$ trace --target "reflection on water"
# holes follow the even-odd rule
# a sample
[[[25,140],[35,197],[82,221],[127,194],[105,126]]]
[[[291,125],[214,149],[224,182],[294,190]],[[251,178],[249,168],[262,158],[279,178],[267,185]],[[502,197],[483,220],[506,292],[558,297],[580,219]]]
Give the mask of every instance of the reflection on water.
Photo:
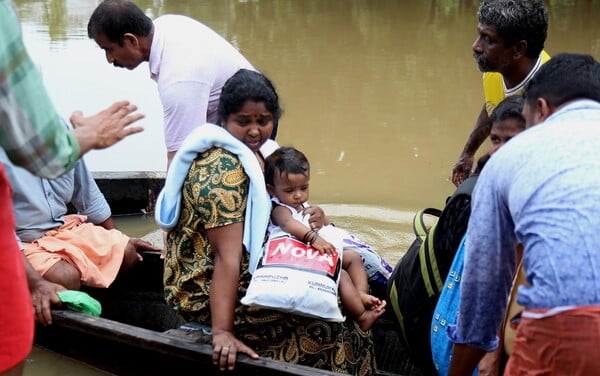
[[[105,372],[70,359],[38,347],[34,347],[26,362],[24,376],[79,376],[83,375],[88,376],[105,376],[110,374]]]
[[[300,1],[238,0],[135,0],[152,18],[167,13],[185,14],[202,21],[233,43],[258,68],[269,76],[277,86],[284,110],[278,141],[282,144],[295,146],[307,154],[312,166],[311,202],[322,205],[337,225],[354,232],[377,249],[392,265],[413,240],[411,222],[413,213],[424,207],[442,207],[445,199],[454,190],[448,176],[482,105],[481,77],[473,61],[470,48],[475,38],[478,0],[306,0]],[[75,108],[91,115],[116,100],[126,98],[137,104],[146,117],[142,122],[146,130],[107,150],[90,153],[85,159],[94,171],[165,170],[165,160],[162,131],[162,114],[155,83],[149,79],[147,63],[132,71],[115,68],[106,63],[103,53],[86,35],[87,19],[100,0],[14,0],[22,23],[26,43],[41,72],[58,111],[67,118]],[[600,58],[600,28],[595,26],[600,16],[600,0],[549,1],[550,25],[546,49],[551,54],[566,51],[588,53]],[[119,225],[133,236],[140,236],[154,228],[151,217],[118,218]],[[202,48],[201,42],[189,40],[190,48]]]
[[[142,237],[146,234],[150,233],[158,228],[155,221],[153,215],[133,215],[131,216],[117,216],[113,217],[116,225],[120,229],[127,234],[132,237]]]

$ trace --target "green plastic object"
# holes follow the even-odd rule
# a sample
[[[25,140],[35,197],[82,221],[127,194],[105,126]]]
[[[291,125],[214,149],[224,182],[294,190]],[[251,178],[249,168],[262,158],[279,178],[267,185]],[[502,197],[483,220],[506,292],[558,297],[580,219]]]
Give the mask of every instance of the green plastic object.
[[[100,302],[93,298],[85,292],[73,290],[66,290],[57,293],[64,306],[68,309],[89,314],[95,316],[100,316],[102,309]]]

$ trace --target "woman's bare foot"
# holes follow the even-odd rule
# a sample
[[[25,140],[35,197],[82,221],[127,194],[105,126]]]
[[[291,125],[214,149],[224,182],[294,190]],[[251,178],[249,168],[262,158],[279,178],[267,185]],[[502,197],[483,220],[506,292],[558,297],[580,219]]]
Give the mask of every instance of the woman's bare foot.
[[[380,304],[370,309],[365,309],[365,311],[356,318],[356,320],[361,330],[366,331],[370,329],[378,318],[385,312],[385,308],[386,302],[381,300]]]

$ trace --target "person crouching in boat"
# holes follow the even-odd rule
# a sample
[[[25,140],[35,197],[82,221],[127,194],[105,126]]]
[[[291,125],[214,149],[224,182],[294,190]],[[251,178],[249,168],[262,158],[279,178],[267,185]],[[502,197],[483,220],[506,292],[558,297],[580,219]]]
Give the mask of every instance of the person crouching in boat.
[[[27,278],[32,297],[35,317],[37,322],[47,325],[52,323],[51,305],[61,305],[60,300],[56,293],[65,290],[79,290],[82,285],[93,287],[108,287],[115,279],[119,273],[129,271],[142,258],[137,252],[137,247],[156,251],[160,250],[142,239],[131,238],[118,230],[111,217],[111,209],[88,169],[83,159],[79,159],[73,169],[54,179],[41,178],[10,162],[4,150],[0,150],[0,161],[4,166],[12,186],[17,237],[21,244]],[[69,205],[75,208],[78,214],[68,215]]]

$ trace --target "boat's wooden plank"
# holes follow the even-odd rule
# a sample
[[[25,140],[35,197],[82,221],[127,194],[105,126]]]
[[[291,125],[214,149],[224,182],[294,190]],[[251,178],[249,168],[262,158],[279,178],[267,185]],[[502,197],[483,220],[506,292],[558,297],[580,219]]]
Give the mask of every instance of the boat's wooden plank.
[[[193,361],[198,361],[200,357],[204,357],[206,362],[210,362],[212,355],[212,346],[205,342],[210,340],[210,336],[202,336],[198,332],[190,337],[190,331],[180,330],[170,330],[168,334],[153,331],[121,323],[115,321],[70,311],[57,310],[53,312],[53,325],[80,331],[90,335],[130,345],[140,349],[146,349],[178,359]],[[254,370],[265,375],[277,374],[306,376],[311,375],[328,375],[333,376],[342,374],[264,358],[254,360],[243,354],[238,354],[238,368],[243,367],[248,370]]]

